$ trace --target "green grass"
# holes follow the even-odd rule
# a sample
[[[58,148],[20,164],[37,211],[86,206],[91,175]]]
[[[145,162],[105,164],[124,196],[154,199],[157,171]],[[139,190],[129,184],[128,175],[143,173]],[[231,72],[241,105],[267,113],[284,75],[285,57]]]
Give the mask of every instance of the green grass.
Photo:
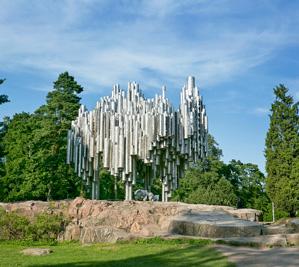
[[[114,244],[107,244],[81,245],[77,243],[61,243],[54,246],[47,246],[39,244],[38,247],[45,247],[50,248],[54,251],[50,255],[40,256],[25,256],[20,253],[22,249],[29,247],[34,247],[34,244],[26,245],[14,242],[0,242],[0,266],[29,266],[33,267],[41,266],[84,267],[88,266],[115,267],[135,267],[139,266],[146,267],[165,267],[169,266],[173,267],[212,266],[235,266],[229,263],[225,257],[211,247],[211,242],[204,240],[164,240],[157,238],[133,241],[127,242],[121,242]]]

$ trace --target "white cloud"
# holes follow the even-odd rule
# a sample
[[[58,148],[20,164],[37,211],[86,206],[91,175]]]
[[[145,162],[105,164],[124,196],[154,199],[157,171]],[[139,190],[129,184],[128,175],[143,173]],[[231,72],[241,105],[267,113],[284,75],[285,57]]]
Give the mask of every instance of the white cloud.
[[[57,74],[62,71],[67,70],[77,77],[89,82],[94,89],[96,85],[110,88],[113,83],[119,83],[124,87],[129,80],[141,81],[145,87],[158,87],[163,83],[181,86],[186,76],[190,74],[195,75],[204,87],[230,79],[268,60],[276,50],[287,42],[288,33],[281,27],[277,29],[275,23],[271,26],[260,29],[257,24],[246,30],[234,29],[227,25],[219,23],[215,29],[217,35],[209,32],[210,28],[203,22],[199,25],[191,24],[189,29],[194,31],[194,35],[183,38],[185,32],[179,32],[174,17],[186,13],[194,15],[204,13],[213,15],[213,13],[229,12],[229,2],[223,0],[218,2],[218,6],[211,5],[209,1],[200,1],[198,6],[192,2],[170,1],[151,1],[133,2],[130,6],[120,1],[120,19],[110,20],[110,10],[106,11],[109,1],[70,1],[44,2],[34,1],[30,8],[26,7],[28,1],[4,1],[6,9],[0,11],[0,34],[5,37],[0,39],[0,51],[4,51],[0,56],[0,65],[13,70],[30,68],[37,71],[42,70]],[[92,14],[95,8],[99,9],[100,15]],[[134,15],[135,11],[136,18],[125,19],[129,15]],[[152,72],[160,75],[153,77]]]

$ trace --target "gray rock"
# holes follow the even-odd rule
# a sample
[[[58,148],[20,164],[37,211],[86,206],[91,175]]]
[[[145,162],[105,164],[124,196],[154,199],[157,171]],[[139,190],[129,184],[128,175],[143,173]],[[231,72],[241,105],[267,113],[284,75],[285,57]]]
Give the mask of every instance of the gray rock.
[[[266,235],[284,234],[294,233],[293,232],[295,231],[292,228],[288,227],[285,226],[287,225],[264,225],[264,227],[263,234]]]
[[[122,240],[129,239],[129,235],[123,230],[112,227],[106,226],[99,226],[97,227],[87,227],[83,228],[81,232],[80,241],[83,243],[90,243],[105,242],[109,242],[113,243],[117,241]]]
[[[265,236],[245,237],[234,237],[219,239],[217,239],[226,242],[224,243],[242,246],[247,246],[268,247],[284,247],[288,244],[287,243],[285,235],[269,235]]]
[[[288,245],[295,246],[299,246],[299,233],[295,233],[291,234],[288,234],[287,233],[286,238]]]
[[[286,226],[291,228],[291,230],[292,228],[294,232],[299,232],[299,219],[297,218],[293,219],[291,219],[287,224]]]
[[[240,237],[257,236],[262,233],[262,225],[258,223],[239,219],[235,218],[227,213],[221,212],[198,212],[192,214],[184,215],[174,219],[170,224],[169,228],[169,232],[176,234],[196,236],[215,238],[226,237]]]
[[[36,256],[48,255],[49,254],[53,252],[51,249],[47,248],[28,248],[21,251],[21,253],[25,255]]]
[[[257,210],[253,209],[232,209],[234,210],[230,210],[229,213],[239,218],[244,220],[255,221],[260,221],[260,218],[262,214],[262,211]]]

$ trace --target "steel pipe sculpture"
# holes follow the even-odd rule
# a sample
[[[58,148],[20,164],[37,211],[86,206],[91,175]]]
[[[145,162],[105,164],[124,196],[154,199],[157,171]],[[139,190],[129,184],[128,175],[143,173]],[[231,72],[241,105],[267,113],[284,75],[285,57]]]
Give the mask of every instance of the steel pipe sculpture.
[[[150,192],[150,186],[155,178],[160,177],[162,184],[162,201],[167,201],[173,190],[177,189],[179,181],[188,165],[194,163],[201,158],[205,158],[207,151],[207,144],[208,122],[204,105],[198,89],[195,85],[195,78],[190,76],[187,80],[187,84],[183,86],[180,96],[180,105],[178,110],[174,109],[165,96],[166,87],[162,86],[162,95],[157,95],[152,99],[146,99],[141,92],[137,83],[128,83],[127,93],[120,89],[119,84],[113,87],[111,96],[103,97],[98,101],[94,110],[88,112],[82,104],[78,116],[72,123],[71,128],[68,132],[67,163],[73,163],[77,174],[82,178],[86,185],[92,185],[92,199],[99,199],[99,169],[102,167],[108,170],[110,174],[121,179],[125,185],[125,200],[132,200],[132,187],[135,183],[138,175],[137,169],[143,169],[144,189]]]

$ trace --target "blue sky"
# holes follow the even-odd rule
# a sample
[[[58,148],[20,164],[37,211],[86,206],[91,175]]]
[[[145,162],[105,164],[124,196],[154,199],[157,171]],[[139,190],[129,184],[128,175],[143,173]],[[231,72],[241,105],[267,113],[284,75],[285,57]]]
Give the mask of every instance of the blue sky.
[[[0,0],[0,77],[4,77],[8,80],[0,87],[1,92],[9,95],[11,102],[0,106],[0,117],[24,111],[32,112],[45,101],[45,97],[60,73],[68,70],[85,89],[81,100],[89,109],[93,107],[99,97],[109,94],[113,83],[119,83],[125,90],[128,81],[138,81],[146,96],[151,97],[156,93],[160,93],[162,84],[167,86],[167,95],[174,105],[178,105],[180,90],[189,74],[194,76],[204,98],[209,118],[209,130],[219,143],[224,153],[224,160],[239,159],[244,162],[256,163],[264,171],[264,141],[269,121],[268,117],[270,105],[273,100],[273,87],[280,83],[287,85],[295,99],[299,100],[299,1],[286,1],[204,0],[180,1],[176,0],[86,1],[42,1]]]

